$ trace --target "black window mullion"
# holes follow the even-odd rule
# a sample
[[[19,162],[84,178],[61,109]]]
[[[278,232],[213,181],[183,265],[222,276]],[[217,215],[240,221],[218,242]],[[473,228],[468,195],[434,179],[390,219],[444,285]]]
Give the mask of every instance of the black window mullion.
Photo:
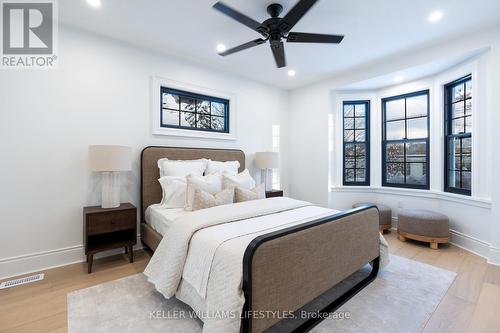
[[[356,170],[357,164],[357,160],[358,156],[357,151],[357,144],[355,143],[354,146],[354,182],[357,182]],[[354,137],[354,143],[355,141],[355,139]],[[355,129],[354,132],[355,134]]]
[[[229,133],[229,100],[221,98],[202,95],[165,87],[160,87],[160,126],[163,127],[179,128],[184,129],[215,132]],[[173,109],[163,107],[163,93],[178,97],[178,102],[177,104],[178,108],[179,116],[177,125],[169,125],[163,123],[163,114],[162,110],[166,109],[173,110]],[[209,104],[209,112],[202,115],[209,118],[209,128],[198,128],[198,115],[200,114],[198,108],[198,101],[207,101]],[[212,128],[212,105],[214,102],[221,104],[223,108],[223,114],[216,117],[222,118],[223,126],[221,130]],[[181,112],[190,112],[194,117],[194,126],[183,126],[181,120]],[[181,99],[183,98],[194,100],[194,111],[181,111]]]
[[[464,112],[463,117],[463,133],[466,133],[466,115],[466,102],[465,95],[466,91],[465,90],[466,88],[465,81],[463,85],[464,93],[463,108]]]
[[[460,175],[460,188],[463,188],[463,176],[462,172],[463,166],[462,161],[463,163],[463,138],[460,138],[460,169],[458,170]]]
[[[382,100],[382,119],[383,123],[382,130],[383,139],[382,164],[382,185],[384,186],[401,187],[423,189],[429,189],[429,106],[429,91],[427,90],[408,94],[386,98]],[[404,100],[404,119],[399,119],[404,121],[404,138],[396,140],[387,140],[387,123],[395,120],[387,120],[387,110],[386,105],[388,101]],[[425,116],[416,116],[408,117],[408,99],[420,95],[427,95],[427,108]],[[422,118],[427,118],[427,137],[408,139],[409,130],[408,121],[414,119],[419,119]],[[425,185],[418,185],[408,184],[407,178],[408,174],[408,167],[413,164],[418,163],[425,166]],[[425,162],[409,162],[407,151],[411,142],[425,142],[426,146],[425,158]],[[395,183],[389,182],[387,178],[388,166],[390,163],[399,165],[403,165],[401,170],[403,178],[402,183]],[[401,162],[387,162],[387,152],[389,144],[401,144],[403,149]]]
[[[467,101],[472,99],[474,96],[467,97],[466,87],[468,82],[472,80],[472,76],[469,75],[465,77],[445,85],[445,132],[446,136],[445,141],[445,151],[446,155],[445,160],[445,171],[446,175],[445,182],[445,191],[467,195],[471,195],[471,189],[464,188],[465,184],[464,175],[466,171],[464,169],[464,140],[472,138],[472,133],[467,131],[467,118],[472,118],[472,115],[468,116],[466,112]],[[463,107],[463,116],[453,118],[453,105],[462,103]],[[454,135],[452,125],[453,120],[463,120],[462,131]],[[453,89],[460,86],[463,90],[463,96],[459,101],[454,101]],[[455,179],[455,184],[450,184],[450,172],[452,172]],[[452,147],[452,143],[460,144],[458,151],[456,155],[456,148]],[[455,162],[459,162],[459,168],[456,168]],[[472,160],[472,151],[468,155]]]
[[[369,101],[354,101],[350,102],[343,102],[343,110],[342,108],[343,119],[343,185],[369,185],[369,174],[368,176],[369,163]],[[348,168],[346,164],[347,159],[346,156],[346,148],[350,145],[353,149],[353,154],[352,159],[353,165]],[[356,116],[356,105],[365,105],[365,114],[362,116]],[[357,142],[356,136],[361,130],[365,130],[365,140]],[[356,172],[363,169],[365,170],[365,176],[364,181],[361,181]],[[346,131],[353,133],[352,141],[348,142],[345,140],[346,136]],[[352,106],[352,116],[347,116],[344,109],[348,106]],[[356,128],[356,122],[361,119],[365,120],[363,128]],[[346,129],[345,126],[346,119],[352,120],[352,129]],[[353,175],[352,181],[347,181],[346,174],[347,176],[347,171],[351,171]],[[365,162],[365,168],[360,167],[360,158],[364,158]],[[360,157],[358,153],[362,146],[364,149],[364,157]]]

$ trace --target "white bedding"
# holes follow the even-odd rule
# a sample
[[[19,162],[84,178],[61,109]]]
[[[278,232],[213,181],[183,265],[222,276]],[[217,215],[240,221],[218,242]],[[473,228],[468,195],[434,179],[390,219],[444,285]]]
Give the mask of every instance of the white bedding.
[[[233,239],[246,236],[252,236],[242,243],[248,245],[251,240],[260,235],[329,215],[333,214],[338,211],[325,208],[313,206],[308,206],[269,215],[262,216],[251,219],[250,224],[248,219],[231,223],[218,225],[200,230],[193,235],[184,267],[182,278],[188,282],[197,292],[201,298],[205,299],[210,271],[216,251],[225,243]]]
[[[182,208],[172,208],[168,209],[162,208],[160,204],[153,204],[146,209],[145,215],[145,219],[146,223],[150,225],[153,229],[162,235],[165,235],[168,229],[177,218],[188,213]]]
[[[240,326],[239,316],[245,301],[241,287],[242,283],[242,265],[244,252],[251,241],[259,235],[316,219],[337,212],[330,209],[314,206],[309,203],[286,198],[273,198],[220,206],[188,213],[176,219],[156,250],[144,273],[160,293],[169,298],[175,295],[205,317],[200,319],[204,320],[203,333],[222,332],[239,332]],[[381,238],[381,249],[384,250],[385,239]]]

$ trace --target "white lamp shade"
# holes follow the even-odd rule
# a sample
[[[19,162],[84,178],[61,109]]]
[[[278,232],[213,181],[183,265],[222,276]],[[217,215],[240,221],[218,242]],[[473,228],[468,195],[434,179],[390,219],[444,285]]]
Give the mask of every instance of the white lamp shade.
[[[89,163],[91,171],[100,172],[127,171],[131,171],[131,148],[126,146],[106,145],[91,145],[89,148]]]
[[[279,166],[279,153],[277,152],[257,152],[255,155],[255,165],[260,169],[271,169],[278,168]]]

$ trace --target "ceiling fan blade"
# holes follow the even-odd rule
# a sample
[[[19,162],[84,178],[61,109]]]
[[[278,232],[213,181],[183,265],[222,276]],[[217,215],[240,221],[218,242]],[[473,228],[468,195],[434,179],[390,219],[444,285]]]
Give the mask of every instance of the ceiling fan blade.
[[[278,68],[281,68],[286,66],[286,61],[285,57],[284,44],[281,40],[280,42],[271,42],[270,46],[272,51]]]
[[[287,42],[304,43],[330,43],[337,44],[341,43],[344,37],[343,35],[332,35],[322,34],[308,33],[294,32],[290,32],[287,38]]]
[[[235,10],[221,2],[217,2],[217,3],[213,5],[213,8],[226,15],[230,17],[240,23],[259,33],[264,34],[267,32],[267,28],[260,25],[260,23],[249,17]]]
[[[226,56],[243,50],[262,44],[266,42],[266,40],[262,39],[258,39],[251,41],[241,45],[234,47],[223,52],[219,53],[219,55],[224,56]]]
[[[279,25],[280,29],[284,32],[289,32],[296,24],[308,11],[318,0],[300,0],[281,20]]]

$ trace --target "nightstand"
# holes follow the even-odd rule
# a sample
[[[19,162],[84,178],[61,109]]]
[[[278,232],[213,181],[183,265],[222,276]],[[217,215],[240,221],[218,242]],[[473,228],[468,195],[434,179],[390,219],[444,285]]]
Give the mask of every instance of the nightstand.
[[[279,197],[283,197],[283,190],[276,190],[272,189],[274,190],[266,191],[266,198]]]
[[[101,208],[100,206],[84,207],[83,212],[85,254],[87,255],[88,273],[91,273],[94,254],[103,251],[124,247],[126,254],[128,251],[130,263],[133,263],[133,247],[137,241],[137,211],[136,207],[129,203],[124,203],[116,208]]]

